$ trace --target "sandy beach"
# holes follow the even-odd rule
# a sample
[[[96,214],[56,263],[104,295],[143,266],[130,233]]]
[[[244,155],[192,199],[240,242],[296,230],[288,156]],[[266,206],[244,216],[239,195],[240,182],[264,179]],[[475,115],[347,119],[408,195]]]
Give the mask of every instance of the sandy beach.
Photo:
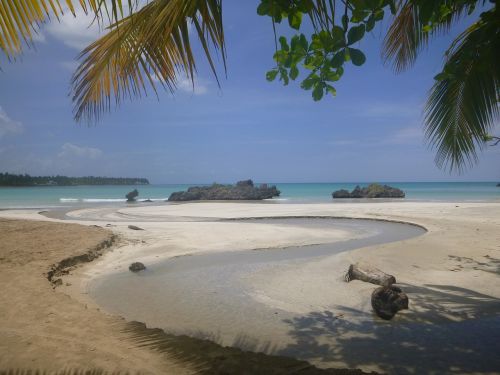
[[[376,203],[304,204],[233,203],[197,203],[138,207],[81,209],[66,213],[65,220],[45,217],[32,210],[0,211],[2,230],[2,279],[4,298],[14,302],[2,306],[4,319],[0,331],[8,339],[1,342],[0,368],[38,368],[52,370],[69,366],[99,367],[108,370],[139,370],[152,373],[168,370],[172,373],[195,372],[197,367],[175,354],[174,345],[160,354],[151,349],[134,344],[134,335],[124,329],[125,321],[101,309],[87,294],[89,286],[97,279],[127,271],[129,263],[140,261],[149,266],[180,256],[329,243],[347,240],[357,234],[345,230],[219,220],[258,217],[341,217],[377,219],[413,223],[427,228],[425,234],[407,240],[362,248],[316,259],[287,264],[276,269],[259,269],[243,277],[249,300],[260,306],[288,314],[289,328],[271,342],[254,344],[252,349],[275,355],[293,356],[323,368],[350,368],[391,373],[423,373],[435,369],[437,373],[495,373],[500,371],[500,360],[494,355],[496,344],[489,336],[497,334],[500,305],[500,203],[395,202]],[[393,275],[410,298],[410,309],[400,313],[390,322],[377,321],[371,311],[370,300],[373,285],[357,281],[344,283],[343,276],[349,264],[362,260]],[[78,267],[62,278],[62,285],[54,288],[44,275],[51,264],[94,247],[113,234],[117,236],[116,243],[99,258]],[[432,343],[425,340],[422,328],[442,338]],[[469,343],[476,331],[479,336],[486,332],[483,342]],[[130,230],[128,225],[135,225],[145,230]],[[189,352],[189,345],[184,345],[185,352]]]

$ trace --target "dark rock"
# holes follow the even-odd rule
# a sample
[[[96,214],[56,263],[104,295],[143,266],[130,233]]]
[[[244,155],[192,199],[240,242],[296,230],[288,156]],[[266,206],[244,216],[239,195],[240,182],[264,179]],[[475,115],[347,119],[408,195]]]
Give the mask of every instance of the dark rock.
[[[140,194],[139,193],[136,188],[134,190],[126,194],[127,202],[131,202],[135,201],[136,197]]]
[[[358,184],[353,191],[351,193],[351,198],[363,198],[363,191]]]
[[[145,199],[147,200],[143,200],[142,202],[146,202],[149,203],[154,202],[150,199]]]
[[[374,290],[371,297],[371,303],[373,308],[377,315],[383,319],[388,320],[392,319],[397,312],[404,309],[408,309],[408,298],[406,294],[402,292],[400,288],[390,285],[392,286],[386,286],[380,287]]]
[[[132,272],[138,272],[146,269],[145,265],[143,263],[139,262],[134,262],[129,266],[129,270]]]
[[[332,194],[333,199],[334,198],[351,198],[350,193],[348,190],[344,189],[341,189],[336,191]]]
[[[370,184],[369,186],[362,188],[358,185],[350,193],[344,189],[338,190],[332,193],[332,198],[404,198],[405,194],[402,190],[386,185],[374,184]]]
[[[500,187],[500,183],[499,183],[495,186]]]
[[[214,184],[210,186],[195,187],[191,187],[186,191],[175,192],[170,195],[169,201],[182,201],[205,200],[256,200],[269,199],[280,195],[280,191],[274,186],[268,186],[267,184],[263,184],[258,187],[254,186],[252,179],[251,180],[240,181],[235,185],[228,185]]]
[[[246,180],[238,181],[236,184],[237,187],[247,187],[245,186],[253,187],[254,185],[252,180],[250,179]]]
[[[132,230],[144,230],[144,229],[134,225],[129,225],[128,228]]]

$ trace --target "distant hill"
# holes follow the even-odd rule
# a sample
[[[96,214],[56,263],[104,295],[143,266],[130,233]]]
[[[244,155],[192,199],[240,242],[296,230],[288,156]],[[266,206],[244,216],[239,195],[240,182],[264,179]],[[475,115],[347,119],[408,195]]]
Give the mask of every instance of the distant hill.
[[[89,176],[85,177],[50,176],[31,176],[26,174],[22,175],[19,175],[7,173],[0,173],[0,186],[66,186],[89,185],[148,185],[149,183],[148,179],[142,178],[124,178],[102,177]]]

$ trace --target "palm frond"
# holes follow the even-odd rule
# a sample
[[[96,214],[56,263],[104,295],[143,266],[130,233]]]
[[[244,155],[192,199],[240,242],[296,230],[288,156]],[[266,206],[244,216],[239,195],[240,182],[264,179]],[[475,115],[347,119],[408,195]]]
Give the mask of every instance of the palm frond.
[[[425,108],[425,134],[431,145],[437,148],[436,161],[438,166],[460,171],[465,167],[477,161],[477,149],[485,146],[485,136],[495,125],[499,118],[499,109],[498,105],[500,68],[498,62],[500,58],[500,32],[497,24],[480,20],[469,28],[456,39],[447,53],[447,59],[444,70],[443,77],[435,83],[432,89]]]
[[[0,1],[0,48],[10,60],[22,52],[23,41],[30,47],[33,42],[33,37],[38,31],[41,24],[53,17],[57,19],[64,14],[65,8],[75,16],[75,5],[80,6],[86,14],[92,13],[96,16],[96,20],[101,23],[104,21],[111,23],[116,22],[121,18],[127,10],[123,5],[121,0],[6,0]],[[131,12],[137,7],[137,0],[127,0],[128,13]]]
[[[457,21],[465,12],[469,6],[468,4],[457,2],[453,4],[453,11],[443,20],[437,25],[429,31],[424,31],[422,23],[420,19],[421,5],[426,2],[421,2],[413,0],[405,0],[399,2],[397,13],[385,36],[381,53],[384,64],[391,64],[395,72],[399,73],[413,66],[420,51],[427,46],[430,38],[447,32],[453,23]],[[435,6],[439,7],[439,2],[436,2]]]
[[[108,33],[82,51],[80,57],[82,61],[72,79],[75,120],[79,121],[83,119],[91,122],[98,119],[103,112],[109,110],[113,97],[116,106],[120,104],[124,97],[134,98],[146,93],[147,82],[156,90],[155,81],[160,83],[171,91],[175,90],[179,75],[185,75],[193,81],[196,69],[195,59],[191,46],[189,28],[193,28],[199,40],[213,72],[217,79],[216,67],[210,53],[211,47],[220,50],[225,68],[225,47],[222,20],[221,0],[154,0],[141,9],[111,26]]]

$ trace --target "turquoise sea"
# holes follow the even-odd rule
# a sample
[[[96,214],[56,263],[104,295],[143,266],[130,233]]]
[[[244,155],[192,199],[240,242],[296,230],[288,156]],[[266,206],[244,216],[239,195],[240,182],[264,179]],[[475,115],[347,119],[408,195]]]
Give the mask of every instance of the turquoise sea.
[[[83,186],[61,187],[22,187],[12,188],[0,187],[0,208],[33,208],[70,207],[104,205],[126,205],[125,194],[135,188],[140,192],[139,200],[151,199],[156,202],[160,203],[166,200],[172,192],[187,189],[190,185],[184,184],[180,185],[154,185],[128,186]],[[500,201],[500,187],[497,187],[495,182],[390,182],[389,185],[402,189],[406,194],[406,200],[433,201]],[[332,202],[331,193],[336,190],[341,189],[351,190],[358,184],[362,186],[367,183],[275,183],[281,192],[281,197],[272,200],[278,203],[299,203]],[[343,200],[334,200],[339,203]]]

